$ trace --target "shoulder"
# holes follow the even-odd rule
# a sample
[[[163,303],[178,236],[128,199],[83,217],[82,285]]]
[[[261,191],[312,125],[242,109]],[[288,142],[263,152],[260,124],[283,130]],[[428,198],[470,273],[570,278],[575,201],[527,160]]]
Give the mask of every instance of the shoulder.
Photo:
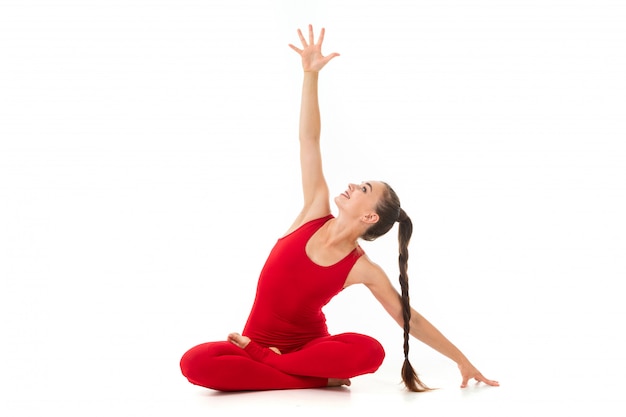
[[[324,222],[324,223],[333,217],[330,210],[324,210],[316,212],[305,211],[303,210],[297,217],[287,231],[282,235],[285,236],[293,232],[307,224],[312,223],[316,221]]]
[[[370,286],[379,284],[382,282],[389,281],[387,276],[383,269],[379,265],[374,263],[364,252],[355,263],[346,281],[346,287],[353,284],[363,284],[369,287]]]

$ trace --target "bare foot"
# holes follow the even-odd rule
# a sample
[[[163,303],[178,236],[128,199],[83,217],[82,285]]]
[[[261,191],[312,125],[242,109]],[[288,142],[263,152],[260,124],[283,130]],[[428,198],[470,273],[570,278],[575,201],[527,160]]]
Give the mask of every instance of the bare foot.
[[[239,347],[243,349],[250,343],[251,339],[245,336],[243,336],[238,333],[230,333],[228,336],[228,341]]]
[[[250,342],[252,340],[246,336],[243,336],[238,333],[232,333],[228,335],[228,341],[239,347],[243,349],[245,349]],[[281,354],[280,350],[275,347],[269,347],[269,349],[273,351],[275,353],[280,355]]]
[[[327,386],[330,387],[348,386],[352,385],[350,379],[343,379],[329,378],[328,381]]]

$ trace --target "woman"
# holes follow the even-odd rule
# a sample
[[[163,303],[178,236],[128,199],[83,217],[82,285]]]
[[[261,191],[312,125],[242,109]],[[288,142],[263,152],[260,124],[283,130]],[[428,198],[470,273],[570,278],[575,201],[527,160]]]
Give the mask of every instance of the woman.
[[[329,335],[321,308],[337,293],[353,284],[364,284],[404,330],[404,363],[401,377],[410,391],[423,391],[428,389],[418,378],[408,359],[409,334],[458,363],[462,378],[461,387],[466,387],[470,378],[497,387],[498,382],[486,379],[452,343],[409,305],[407,268],[408,252],[407,248],[412,231],[411,220],[400,206],[398,196],[386,183],[374,181],[349,185],[346,191],[333,199],[339,212],[335,218],[331,213],[328,188],[323,174],[320,147],[320,117],[317,93],[319,71],[339,53],[322,56],[321,49],[325,31],[321,30],[317,43],[309,24],[308,42],[298,29],[303,49],[288,45],[301,56],[304,73],[299,130],[301,167],[304,207],[287,232],[274,246],[260,275],[255,301],[242,334],[231,333],[227,341],[204,343],[189,350],[181,360],[181,370],[192,384],[223,391],[286,389],[350,385],[350,378],[377,370],[385,355],[381,344],[371,337],[354,333]],[[358,244],[358,239],[373,240],[389,231],[397,221],[399,225],[399,258],[401,295],[395,290],[385,272],[368,258]]]

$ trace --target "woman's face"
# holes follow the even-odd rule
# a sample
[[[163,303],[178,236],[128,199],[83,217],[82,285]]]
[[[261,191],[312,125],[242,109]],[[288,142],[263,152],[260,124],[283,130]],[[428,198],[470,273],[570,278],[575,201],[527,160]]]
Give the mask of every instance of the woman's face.
[[[348,184],[348,188],[342,193],[335,198],[335,202],[340,211],[355,217],[370,216],[374,213],[378,202],[384,193],[385,184],[377,181],[368,181],[358,184],[352,183]],[[376,222],[378,218],[376,214]]]

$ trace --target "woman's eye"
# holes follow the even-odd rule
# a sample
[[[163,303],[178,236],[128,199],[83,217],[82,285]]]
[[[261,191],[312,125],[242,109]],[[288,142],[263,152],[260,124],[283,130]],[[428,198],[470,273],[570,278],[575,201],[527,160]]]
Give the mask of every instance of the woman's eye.
[[[367,190],[365,186],[360,189],[365,193],[367,192]]]

